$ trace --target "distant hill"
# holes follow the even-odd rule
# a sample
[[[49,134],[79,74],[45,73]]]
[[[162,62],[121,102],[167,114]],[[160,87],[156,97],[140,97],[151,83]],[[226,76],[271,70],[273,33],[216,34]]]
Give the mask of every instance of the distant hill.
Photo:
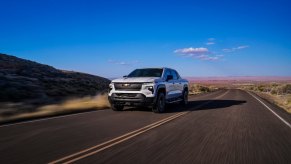
[[[78,72],[58,70],[50,66],[8,55],[0,53],[0,102],[9,101],[13,101],[15,102],[24,100],[35,99],[61,99],[69,97],[75,97],[89,95],[94,95],[99,92],[105,92],[110,82],[108,79],[101,77]]]

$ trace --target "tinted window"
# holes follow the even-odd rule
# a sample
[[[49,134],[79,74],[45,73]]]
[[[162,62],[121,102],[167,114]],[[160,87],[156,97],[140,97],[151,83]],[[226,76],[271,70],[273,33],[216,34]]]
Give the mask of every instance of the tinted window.
[[[128,75],[128,77],[161,77],[163,72],[163,69],[137,69],[135,70]]]
[[[164,78],[166,79],[168,75],[172,75],[171,74],[170,70],[167,69],[165,73]]]
[[[173,75],[173,79],[176,80],[178,79],[178,76],[176,72],[177,71],[171,70],[171,74]]]

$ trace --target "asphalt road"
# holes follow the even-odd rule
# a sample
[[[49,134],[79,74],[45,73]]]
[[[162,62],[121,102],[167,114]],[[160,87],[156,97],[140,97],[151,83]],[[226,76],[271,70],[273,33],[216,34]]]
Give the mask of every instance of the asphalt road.
[[[282,163],[291,164],[291,116],[273,105],[242,90],[221,90],[212,93],[190,97],[190,103],[188,107],[183,109],[178,105],[171,106],[166,114],[156,114],[146,109],[131,108],[121,112],[114,112],[110,110],[103,110],[34,121],[0,127],[0,164],[13,163],[118,163],[122,164],[131,163],[143,163],[147,164],[156,163],[193,163],[234,164],[243,163],[266,164],[271,163],[278,164]]]

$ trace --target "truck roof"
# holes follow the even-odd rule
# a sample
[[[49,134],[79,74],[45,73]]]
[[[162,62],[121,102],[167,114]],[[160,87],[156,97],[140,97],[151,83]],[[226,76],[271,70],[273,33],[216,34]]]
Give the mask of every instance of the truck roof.
[[[136,68],[139,69],[171,69],[173,68],[164,67],[149,67],[145,68]],[[174,70],[175,69],[173,69],[173,70]]]

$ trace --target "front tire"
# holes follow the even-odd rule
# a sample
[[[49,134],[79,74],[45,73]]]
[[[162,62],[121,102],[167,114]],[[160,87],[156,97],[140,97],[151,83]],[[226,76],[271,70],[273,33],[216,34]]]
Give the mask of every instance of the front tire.
[[[152,108],[152,111],[156,113],[163,113],[165,110],[165,103],[166,105],[165,101],[165,97],[164,93],[159,93],[157,98],[156,102]]]
[[[111,109],[114,111],[122,111],[124,107],[123,105],[115,105],[111,104]]]

